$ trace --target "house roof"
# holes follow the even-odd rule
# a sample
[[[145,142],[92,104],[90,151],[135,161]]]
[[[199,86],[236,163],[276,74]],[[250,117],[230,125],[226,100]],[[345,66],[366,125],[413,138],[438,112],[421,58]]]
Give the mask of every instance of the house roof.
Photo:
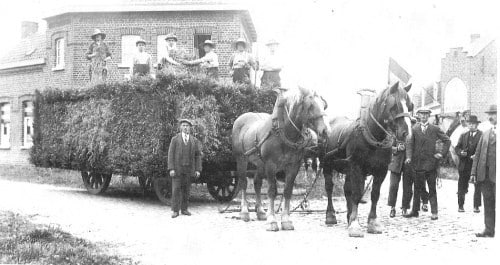
[[[466,52],[467,52],[467,56],[469,56],[473,57],[477,55],[478,54],[491,43],[495,40],[487,38],[486,38],[480,38],[470,43],[466,46],[464,47],[463,51]]]
[[[84,13],[107,12],[141,12],[164,11],[242,11],[244,21],[249,30],[252,41],[256,41],[257,37],[256,31],[248,9],[237,0],[109,0],[105,1],[99,0],[89,0],[85,1],[77,0],[69,0],[64,2],[64,5],[57,8],[53,8],[44,15],[45,19],[49,19],[52,17],[68,13]]]
[[[45,63],[45,34],[41,33],[37,33],[30,36],[20,40],[20,42],[11,50],[4,55],[0,60],[0,70],[28,66],[39,65]]]

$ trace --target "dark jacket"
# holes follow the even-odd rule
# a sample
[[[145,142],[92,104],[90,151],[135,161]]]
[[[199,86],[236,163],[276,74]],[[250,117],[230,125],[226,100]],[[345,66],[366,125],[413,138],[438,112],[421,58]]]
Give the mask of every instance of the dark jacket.
[[[495,152],[491,152],[494,157],[490,157],[490,163],[488,167],[489,172],[486,172],[486,167],[488,156],[488,147],[490,144],[494,147],[496,152],[496,137],[492,139],[495,142],[490,142],[490,133],[495,133],[490,129],[484,132],[481,137],[477,146],[473,160],[471,175],[477,175],[477,181],[480,182],[485,180],[487,175],[492,182],[496,183],[496,156]]]
[[[460,137],[455,149],[456,154],[459,156],[459,160],[458,171],[462,171],[468,168],[472,165],[472,157],[475,153],[478,143],[481,137],[482,133],[481,131],[477,130],[475,135],[471,139],[470,131],[463,133]],[[467,153],[465,156],[460,155],[463,150]]]
[[[389,165],[388,170],[395,173],[400,173],[402,172],[402,168],[406,157],[406,153],[403,149],[403,151],[398,151],[397,148],[397,143],[395,143],[392,148],[392,152],[391,161]]]
[[[449,148],[451,143],[449,137],[438,127],[429,123],[425,133],[422,132],[421,125],[422,124],[418,123],[412,127],[412,135],[408,142],[406,149],[407,158],[411,159],[412,168],[416,171],[431,171],[437,169],[439,160],[434,157],[435,153],[440,153],[444,157],[445,157]],[[438,140],[442,141],[443,146],[442,150],[436,150],[436,144]]]
[[[169,148],[168,155],[168,170],[176,170],[176,176],[178,176],[180,172],[181,168],[181,145],[184,144],[181,133],[179,133],[172,138]],[[190,166],[190,172],[183,172],[191,175],[189,176],[194,176],[195,171],[201,172],[202,168],[201,149],[201,144],[193,135],[189,135],[189,140],[191,148],[190,152],[192,155]]]

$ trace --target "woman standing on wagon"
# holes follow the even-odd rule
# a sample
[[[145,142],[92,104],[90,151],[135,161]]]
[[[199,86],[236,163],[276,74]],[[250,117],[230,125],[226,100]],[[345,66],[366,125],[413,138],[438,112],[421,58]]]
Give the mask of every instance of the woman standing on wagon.
[[[236,49],[235,53],[232,56],[229,63],[229,68],[230,66],[232,72],[233,82],[236,83],[250,84],[250,70],[251,68],[255,69],[255,63],[250,53],[246,52],[247,44],[244,38],[239,38],[234,45]]]
[[[138,51],[134,56],[132,60],[132,66],[130,67],[130,71],[131,77],[133,77],[137,75],[140,76],[145,76],[152,75],[153,69],[152,63],[152,59],[151,55],[146,52],[145,49],[146,44],[145,40],[141,39],[140,39],[136,41],[136,45],[138,49]]]
[[[107,67],[107,63],[111,58],[111,53],[107,45],[103,42],[106,37],[106,34],[102,33],[99,29],[95,29],[93,34],[91,36],[92,42],[86,54],[86,59],[90,60],[89,75],[91,84],[97,84],[106,82],[108,70]]]
[[[205,51],[205,56],[199,59],[191,61],[184,61],[183,63],[187,65],[200,65],[205,71],[208,76],[215,79],[218,79],[218,73],[219,63],[217,54],[212,50],[215,48],[215,44],[210,40],[207,40],[203,43],[203,47]]]
[[[270,40],[266,45],[268,48],[269,53],[267,55],[263,60],[260,68],[263,72],[261,80],[261,88],[281,88],[281,83],[280,72],[282,69],[282,61],[279,57],[276,51],[280,43],[275,40]]]

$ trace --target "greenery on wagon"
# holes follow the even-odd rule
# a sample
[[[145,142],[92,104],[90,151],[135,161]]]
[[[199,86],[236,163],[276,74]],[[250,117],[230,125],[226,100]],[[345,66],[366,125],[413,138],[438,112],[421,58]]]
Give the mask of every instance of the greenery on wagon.
[[[166,174],[168,147],[171,139],[178,131],[178,118],[187,117],[194,121],[194,134],[203,143],[204,170],[213,171],[220,170],[233,161],[231,150],[231,131],[234,120],[244,112],[271,112],[276,98],[275,92],[267,90],[255,90],[248,85],[234,84],[229,82],[212,80],[204,75],[182,71],[172,72],[166,71],[153,78],[140,78],[125,82],[103,84],[92,87],[63,90],[51,88],[36,92],[34,126],[34,144],[31,151],[31,161],[35,166],[80,170],[93,170],[138,176],[158,176]]]

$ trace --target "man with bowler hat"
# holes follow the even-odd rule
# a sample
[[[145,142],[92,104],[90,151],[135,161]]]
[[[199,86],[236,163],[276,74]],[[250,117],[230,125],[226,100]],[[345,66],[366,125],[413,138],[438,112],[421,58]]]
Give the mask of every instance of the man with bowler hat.
[[[477,116],[473,115],[470,115],[468,121],[469,130],[461,135],[455,148],[455,151],[459,158],[458,170],[459,174],[457,195],[458,197],[458,212],[464,212],[465,195],[468,191],[469,182],[471,174],[472,164],[472,157],[474,156],[479,139],[481,138],[482,132],[478,130],[478,126],[479,122]],[[481,197],[480,190],[475,184],[475,187],[473,204],[475,213],[479,211]]]
[[[172,177],[172,218],[175,218],[179,216],[179,209],[183,215],[189,216],[192,214],[188,211],[189,193],[191,182],[191,177],[199,178],[202,169],[201,152],[201,146],[198,140],[190,134],[191,132],[192,122],[187,119],[181,119],[179,123],[181,132],[172,138],[169,148],[168,155],[168,168],[170,177]]]
[[[414,193],[412,209],[411,213],[404,216],[408,218],[419,216],[420,198],[426,182],[429,188],[429,199],[431,206],[431,220],[438,220],[438,210],[436,186],[437,170],[439,164],[439,160],[445,156],[444,150],[449,150],[450,144],[450,138],[437,126],[430,124],[428,120],[432,110],[424,108],[417,112],[420,118],[420,123],[413,126],[411,138],[408,140],[406,152],[407,157],[406,162],[412,166],[415,174],[414,187]],[[440,150],[436,150],[436,142],[440,139],[444,147]]]
[[[492,125],[492,127],[484,132],[481,137],[477,146],[473,160],[471,175],[480,187],[483,196],[484,210],[484,217],[485,229],[481,232],[476,234],[477,237],[494,237],[495,233],[495,221],[496,171],[496,141],[497,109],[497,105],[492,105],[486,113],[489,115],[489,120]]]

